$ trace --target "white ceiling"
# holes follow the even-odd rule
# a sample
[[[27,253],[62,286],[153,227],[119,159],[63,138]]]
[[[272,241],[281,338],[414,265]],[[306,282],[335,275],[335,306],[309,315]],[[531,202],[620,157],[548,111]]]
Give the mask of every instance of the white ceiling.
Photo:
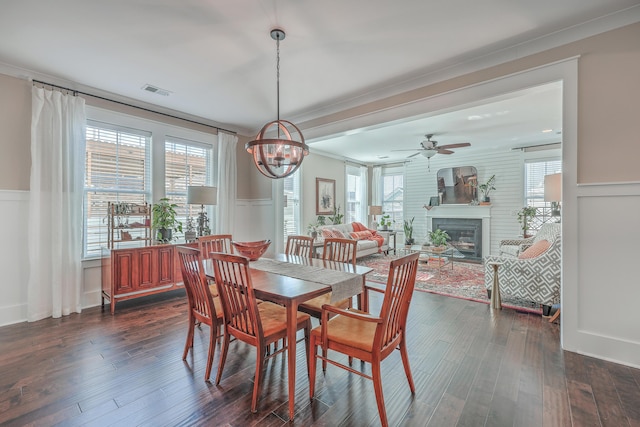
[[[451,0],[445,1],[405,0],[394,2],[386,0],[261,0],[3,0],[0,4],[0,62],[18,76],[36,78],[82,90],[196,116],[207,122],[248,135],[256,132],[263,124],[276,118],[275,43],[268,33],[277,25],[288,33],[281,45],[281,117],[298,123],[418,87],[448,69],[543,39],[549,44],[553,37],[570,41],[572,28],[582,36],[611,28],[615,18],[638,17],[640,0]],[[396,122],[393,127],[380,126],[374,131],[355,130],[335,140],[318,139],[311,142],[313,148],[366,162],[380,162],[377,156],[388,155],[387,161],[403,158],[412,152],[393,152],[389,150],[417,148],[425,133],[435,133],[440,144],[472,142],[470,149],[501,142],[517,145],[559,140],[559,85],[531,90],[492,103],[442,115]],[[141,89],[146,83],[171,92],[169,96],[154,95]],[[543,135],[542,129],[554,129]]]

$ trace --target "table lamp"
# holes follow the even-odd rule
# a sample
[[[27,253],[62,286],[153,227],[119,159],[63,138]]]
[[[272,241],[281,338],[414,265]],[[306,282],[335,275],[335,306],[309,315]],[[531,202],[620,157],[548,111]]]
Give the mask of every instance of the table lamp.
[[[209,186],[187,186],[187,204],[197,204],[201,205],[201,211],[198,216],[198,222],[197,233],[198,237],[205,235],[210,234],[210,229],[208,225],[209,221],[205,209],[205,205],[217,205],[217,188]]]
[[[373,217],[373,221],[370,220],[370,226],[373,230],[377,228],[376,217],[378,215],[382,215],[383,211],[382,210],[382,206],[372,205],[373,206],[369,206],[369,212],[368,212],[371,217]]]
[[[560,216],[560,204],[562,197],[562,173],[557,173],[544,176],[544,198],[545,202],[551,202],[551,216]]]

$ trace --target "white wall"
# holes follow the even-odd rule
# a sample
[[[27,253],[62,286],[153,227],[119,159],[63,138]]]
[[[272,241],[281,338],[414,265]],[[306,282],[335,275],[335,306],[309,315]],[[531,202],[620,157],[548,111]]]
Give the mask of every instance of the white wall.
[[[26,320],[27,316],[26,302],[27,298],[28,264],[27,232],[28,228],[28,191],[20,191],[0,190],[0,223],[4,225],[2,239],[0,239],[0,272],[2,272],[2,279],[0,283],[0,326]]]
[[[496,174],[495,190],[491,194],[491,242],[490,253],[498,254],[499,241],[503,239],[515,238],[522,233],[516,214],[524,205],[523,191],[524,183],[524,161],[536,159],[557,159],[561,154],[560,149],[525,153],[519,150],[482,151],[459,148],[451,155],[436,155],[430,159],[430,172],[427,159],[418,155],[405,165],[405,183],[404,192],[405,220],[414,217],[414,237],[419,244],[427,240],[427,210],[422,206],[428,204],[431,196],[437,196],[437,181],[436,176],[439,169],[453,167],[472,166],[477,169],[479,183],[486,182],[491,175]],[[489,255],[485,249],[484,256]]]

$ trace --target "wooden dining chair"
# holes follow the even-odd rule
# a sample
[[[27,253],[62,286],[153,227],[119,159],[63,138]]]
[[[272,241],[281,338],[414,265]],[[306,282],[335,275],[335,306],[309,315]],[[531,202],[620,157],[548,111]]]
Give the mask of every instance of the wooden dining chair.
[[[356,262],[356,248],[357,240],[334,238],[326,238],[324,243],[322,256],[323,260],[352,264],[355,268]],[[300,304],[298,309],[318,319],[321,319],[322,307],[325,304],[329,304],[333,293],[329,292]],[[352,306],[352,299],[349,298],[333,303],[333,305],[341,308],[348,308]]]
[[[212,252],[220,252],[225,253],[234,254],[234,249],[232,243],[232,235],[228,234],[222,234],[218,235],[210,235],[198,237],[198,245],[204,259],[209,259]]]
[[[291,235],[287,237],[287,242],[285,252],[287,255],[291,255],[303,257],[308,258],[313,258],[314,254],[314,249],[313,245],[314,239],[311,237],[299,235]]]
[[[220,298],[212,296],[208,282],[204,274],[201,252],[197,249],[178,245],[177,250],[188,301],[189,328],[182,359],[186,360],[189,349],[193,348],[195,326],[204,323],[210,327],[210,335],[207,364],[205,375],[205,381],[209,379],[217,340],[220,335],[220,329],[223,322],[223,312]]]
[[[405,333],[408,312],[414,288],[419,254],[414,253],[391,262],[386,288],[368,287],[368,290],[385,293],[380,313],[377,317],[358,310],[347,310],[327,305],[323,306],[321,325],[311,331],[309,361],[310,387],[310,397],[313,398],[315,390],[316,359],[322,359],[324,371],[327,362],[369,379],[373,380],[375,393],[380,419],[383,426],[388,426],[382,388],[380,366],[381,362],[397,348],[400,352],[402,361],[411,392],[416,393],[408,358]],[[326,350],[332,350],[371,363],[371,376],[358,371],[328,358]],[[322,348],[322,356],[317,354],[317,345]],[[330,319],[330,313],[335,315]]]
[[[198,245],[203,259],[209,259],[212,252],[220,252],[234,254],[234,249],[232,243],[232,235],[228,234],[221,234],[219,235],[207,235],[198,237]],[[209,281],[210,290],[213,296],[217,296],[218,292],[217,288],[212,280]]]
[[[257,353],[254,385],[251,408],[252,413],[257,411],[257,402],[263,379],[265,360],[284,351],[285,347],[269,355],[268,351],[269,345],[287,337],[286,308],[270,302],[264,302],[257,304],[251,279],[248,259],[240,256],[218,253],[212,253],[211,258],[213,263],[218,291],[222,301],[222,306],[224,313],[224,340],[216,380],[216,385],[220,383],[221,378],[228,351],[230,336],[256,347]],[[297,313],[297,330],[304,329],[308,368],[309,342],[309,334],[311,327],[310,317],[303,313]]]

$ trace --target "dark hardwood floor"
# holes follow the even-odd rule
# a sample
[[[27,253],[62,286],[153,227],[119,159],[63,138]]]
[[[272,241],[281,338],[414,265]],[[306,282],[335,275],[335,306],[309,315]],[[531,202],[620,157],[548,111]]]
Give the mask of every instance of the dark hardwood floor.
[[[0,424],[4,426],[163,425],[288,426],[286,361],[282,354],[268,361],[258,414],[249,413],[256,349],[237,342],[232,343],[220,387],[203,380],[206,356],[207,329],[196,330],[195,354],[183,362],[181,356],[187,330],[185,295],[177,292],[119,303],[115,317],[97,307],[67,317],[0,327]],[[398,351],[382,364],[383,386],[390,425],[417,426],[640,426],[640,370],[562,351],[559,347],[559,327],[538,316],[506,310],[493,312],[488,305],[425,293],[415,292],[409,316],[408,347],[417,394],[411,396]],[[304,346],[299,344],[296,386],[296,415],[292,426],[379,426],[372,382],[330,365],[325,376],[319,369],[315,399],[309,401]],[[215,378],[219,354],[216,350],[213,370]],[[378,308],[380,300],[372,299],[372,305]],[[356,361],[353,366],[361,370],[362,365]]]

